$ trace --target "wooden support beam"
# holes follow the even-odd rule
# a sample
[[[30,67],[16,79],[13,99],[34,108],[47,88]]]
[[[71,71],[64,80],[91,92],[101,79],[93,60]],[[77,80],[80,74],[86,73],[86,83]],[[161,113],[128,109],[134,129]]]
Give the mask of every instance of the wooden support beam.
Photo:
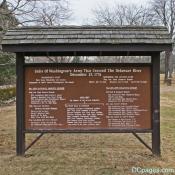
[[[24,57],[22,53],[17,53],[16,56],[16,73],[17,77],[16,88],[16,151],[17,155],[21,156],[24,155],[25,151],[25,140],[24,123]]]
[[[160,53],[154,53],[152,56],[152,93],[152,113],[153,117],[152,124],[152,131],[153,129],[152,136],[152,151],[154,155],[159,156],[161,155],[160,144]]]

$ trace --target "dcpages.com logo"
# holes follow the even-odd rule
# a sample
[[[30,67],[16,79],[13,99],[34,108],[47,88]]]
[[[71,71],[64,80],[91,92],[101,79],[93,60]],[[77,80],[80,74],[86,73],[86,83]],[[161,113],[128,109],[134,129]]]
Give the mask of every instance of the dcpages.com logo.
[[[171,173],[175,174],[175,169],[169,168],[146,168],[136,167],[132,167],[132,173],[141,174],[159,174],[160,173],[167,174]]]

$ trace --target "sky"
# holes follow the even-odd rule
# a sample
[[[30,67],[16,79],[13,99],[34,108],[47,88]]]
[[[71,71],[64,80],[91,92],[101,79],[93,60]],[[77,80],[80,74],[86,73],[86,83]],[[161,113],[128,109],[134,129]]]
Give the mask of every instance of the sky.
[[[130,4],[145,5],[150,1],[148,0],[69,0],[71,8],[73,9],[73,18],[71,20],[70,24],[74,25],[78,25],[87,24],[91,22],[89,21],[92,17],[92,9],[93,9],[99,5],[106,5],[111,7],[115,4],[117,3],[122,4]]]

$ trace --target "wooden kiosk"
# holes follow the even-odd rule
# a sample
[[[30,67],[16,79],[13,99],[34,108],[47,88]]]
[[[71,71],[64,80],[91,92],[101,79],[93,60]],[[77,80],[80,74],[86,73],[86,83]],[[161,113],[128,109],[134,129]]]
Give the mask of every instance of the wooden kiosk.
[[[163,27],[144,27],[122,26],[60,26],[58,27],[26,27],[13,29],[8,31],[5,36],[2,43],[3,51],[16,53],[17,90],[16,103],[16,117],[17,121],[16,144],[16,149],[17,155],[24,155],[27,150],[45,133],[131,133],[156,155],[160,157],[160,87],[159,83],[160,79],[160,53],[163,51],[170,51],[172,48],[172,42],[169,36],[167,29]],[[79,63],[25,63],[25,56],[43,57],[50,56],[151,56],[151,63],[146,63]],[[152,147],[145,143],[136,133],[152,133]],[[40,134],[29,146],[25,147],[25,135],[28,133],[38,133]]]

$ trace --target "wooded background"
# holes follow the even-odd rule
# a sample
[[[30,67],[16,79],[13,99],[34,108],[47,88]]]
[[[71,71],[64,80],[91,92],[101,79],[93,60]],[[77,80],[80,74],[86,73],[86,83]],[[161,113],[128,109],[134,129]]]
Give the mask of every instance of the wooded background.
[[[3,36],[7,30],[19,26],[31,26],[35,25],[40,26],[58,26],[64,24],[69,24],[74,13],[71,7],[70,0],[44,1],[40,0],[0,0],[0,43],[1,43]],[[93,18],[89,20],[89,25],[135,25],[140,26],[151,25],[153,26],[158,25],[167,27],[168,30],[173,42],[175,43],[175,0],[150,0],[149,4],[146,6],[131,4],[126,5],[115,3],[111,6],[107,6],[103,4],[97,6],[92,9]],[[13,84],[15,83],[15,54],[4,53],[0,49],[0,85]],[[175,51],[173,52],[166,52],[161,55],[161,73],[165,73],[164,82],[166,83],[172,76],[175,69]],[[63,57],[50,57],[42,59],[46,59],[50,62],[87,62],[90,60],[86,57],[82,58],[78,57],[73,58]],[[122,62],[122,58],[109,58],[108,61],[117,62]],[[103,59],[97,58],[94,57],[94,62],[104,62]],[[36,58],[26,58],[30,61],[36,61]],[[145,58],[139,57],[140,60],[144,62]],[[136,63],[138,59],[135,59]]]

